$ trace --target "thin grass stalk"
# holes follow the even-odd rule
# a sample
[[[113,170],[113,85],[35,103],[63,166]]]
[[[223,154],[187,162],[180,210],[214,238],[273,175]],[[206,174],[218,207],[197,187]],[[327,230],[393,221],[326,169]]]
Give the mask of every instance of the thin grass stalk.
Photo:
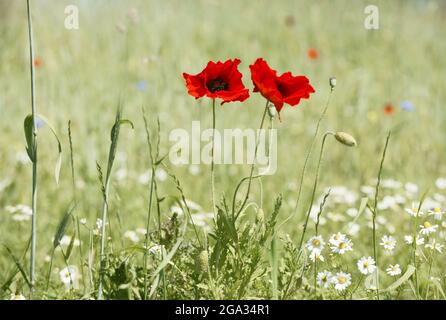
[[[377,183],[375,189],[374,205],[372,213],[373,235],[373,247],[374,257],[376,268],[376,297],[378,301],[380,299],[379,290],[379,283],[378,276],[379,278],[378,257],[377,249],[376,232],[376,225],[377,209],[379,190],[384,162],[389,141],[391,134],[389,130],[386,140],[381,160],[378,175]]]
[[[144,271],[144,281],[143,300],[147,299],[147,259],[149,236],[149,231],[151,215],[154,184],[155,175],[153,153],[152,148],[151,135],[149,130],[148,123],[144,108],[142,108],[143,118],[145,127],[147,143],[149,148],[149,156],[151,163],[151,182],[149,191],[148,208],[146,223],[146,231],[144,245],[143,269]]]
[[[314,146],[318,133],[319,133],[320,125],[328,109],[331,99],[333,91],[333,88],[332,88],[327,99],[325,106],[318,120],[316,128],[308,151],[306,155],[304,163],[301,174],[298,181],[299,185],[294,209],[290,215],[280,224],[278,228],[279,228],[286,224],[297,212],[298,208],[298,204],[300,203],[300,199],[302,191],[303,184],[309,159],[310,159]]]
[[[37,219],[37,121],[36,114],[35,91],[35,76],[34,55],[33,32],[31,15],[30,2],[31,1],[27,0],[27,15],[28,25],[29,47],[30,64],[31,82],[31,104],[33,124],[33,148],[32,152],[33,156],[32,167],[32,216],[31,245],[30,268],[30,299],[33,299],[35,281],[36,249],[36,245],[37,237],[36,233]]]
[[[237,187],[236,192],[234,192],[232,207],[233,218],[237,219],[240,213],[243,209],[249,197],[253,176],[257,154],[258,147],[259,145],[259,141],[260,131],[262,130],[267,111],[268,111],[269,100],[267,100],[266,103],[264,110],[259,128],[259,131],[257,136],[257,140],[254,153],[254,157],[253,162],[251,166],[250,174],[248,180],[248,185],[246,193],[243,201],[240,207],[237,212],[236,214],[235,211],[235,204],[238,188],[239,186]]]
[[[298,257],[300,257],[302,250],[303,243],[308,224],[311,211],[315,198],[318,182],[323,154],[324,149],[326,142],[326,140],[329,135],[333,135],[333,132],[326,132],[323,137],[320,151],[319,158],[317,166],[315,178],[313,186],[311,198],[309,206],[307,212],[303,229],[298,248]]]

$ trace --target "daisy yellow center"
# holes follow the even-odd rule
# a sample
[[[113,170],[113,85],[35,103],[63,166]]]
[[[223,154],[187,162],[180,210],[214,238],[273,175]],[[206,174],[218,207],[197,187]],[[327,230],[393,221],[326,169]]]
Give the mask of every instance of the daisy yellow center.
[[[320,246],[320,240],[316,239],[314,239],[312,243],[313,245],[317,247]]]
[[[344,276],[340,276],[338,279],[338,280],[340,284],[344,284],[346,282],[346,278]]]
[[[431,224],[427,221],[425,222],[424,223],[424,227],[426,228],[430,228],[431,226]]]
[[[441,212],[441,209],[437,207],[437,208],[434,209],[434,212],[438,213]]]
[[[363,264],[363,265],[366,269],[369,265],[369,262],[367,261],[366,260]]]
[[[346,246],[347,245],[343,242],[342,241],[339,245],[340,250],[341,249],[344,249]]]

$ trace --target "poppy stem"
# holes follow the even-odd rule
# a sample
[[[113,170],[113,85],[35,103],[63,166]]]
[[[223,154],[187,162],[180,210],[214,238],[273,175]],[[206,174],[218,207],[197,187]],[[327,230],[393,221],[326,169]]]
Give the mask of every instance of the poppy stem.
[[[329,131],[324,134],[321,146],[318,163],[317,165],[316,174],[314,182],[313,187],[310,204],[308,208],[304,225],[298,248],[298,258],[299,260],[302,250],[303,243],[309,220],[315,197],[316,189],[317,189],[318,181],[323,154],[324,149],[326,140],[329,135],[334,135],[334,133]]]
[[[212,129],[213,129],[212,133],[212,137],[211,162],[211,183],[212,203],[212,208],[214,215],[215,220],[216,218],[216,212],[215,191],[215,180],[214,161],[214,157],[215,137],[216,118],[215,105],[215,99],[213,99],[212,106]]]
[[[260,140],[259,138],[260,136],[260,131],[262,130],[265,118],[268,110],[269,100],[267,100],[266,103],[263,115],[261,121],[258,134],[257,136],[257,140],[255,148],[253,162],[251,166],[250,177],[249,175],[247,191],[244,199],[240,207],[237,212],[234,216],[235,221],[236,220],[246,204],[247,200],[248,200],[252,182],[254,169],[255,167],[255,163],[257,155],[257,152]],[[233,209],[232,211],[234,214],[235,210],[235,201],[236,193],[234,193],[233,205]]]
[[[35,279],[35,266],[36,242],[37,202],[37,124],[35,100],[35,74],[34,57],[33,34],[32,22],[30,8],[30,2],[27,0],[27,12],[28,28],[30,61],[31,83],[31,96],[32,118],[33,141],[32,152],[33,156],[32,163],[32,221],[31,240],[30,273],[30,299],[33,299]]]

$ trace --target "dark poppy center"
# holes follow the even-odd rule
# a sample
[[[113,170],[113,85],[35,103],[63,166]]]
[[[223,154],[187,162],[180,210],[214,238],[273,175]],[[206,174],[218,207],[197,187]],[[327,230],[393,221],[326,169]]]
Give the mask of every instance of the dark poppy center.
[[[209,80],[207,83],[207,87],[209,91],[213,93],[219,91],[228,89],[228,83],[220,78],[216,78],[216,79]]]

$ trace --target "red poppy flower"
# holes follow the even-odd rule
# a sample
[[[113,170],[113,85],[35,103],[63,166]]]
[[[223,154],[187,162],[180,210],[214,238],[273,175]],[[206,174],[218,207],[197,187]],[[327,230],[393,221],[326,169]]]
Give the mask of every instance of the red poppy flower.
[[[249,90],[246,89],[242,81],[242,75],[237,68],[240,63],[240,59],[236,59],[232,60],[228,60],[223,63],[219,61],[215,63],[210,60],[204,70],[196,75],[191,75],[183,72],[183,76],[186,82],[186,86],[189,94],[197,99],[205,96],[214,99],[219,98],[223,100],[222,104],[227,102],[238,101],[245,101],[249,96]]]
[[[34,62],[33,62],[35,67],[38,68],[41,66],[41,59],[39,57],[35,57]]]
[[[318,51],[316,49],[312,48],[310,48],[307,52],[308,57],[312,60],[314,60],[318,59],[319,55]]]
[[[390,104],[387,104],[384,108],[384,113],[388,115],[392,115],[394,113],[394,109],[392,104],[388,103]]]
[[[304,76],[293,76],[291,72],[287,72],[277,77],[277,71],[270,68],[266,61],[259,57],[254,64],[250,66],[251,76],[254,86],[254,92],[259,92],[267,99],[274,104],[278,113],[282,108],[284,103],[294,106],[298,104],[301,99],[308,99],[311,93],[316,92],[310,84],[308,78]]]

